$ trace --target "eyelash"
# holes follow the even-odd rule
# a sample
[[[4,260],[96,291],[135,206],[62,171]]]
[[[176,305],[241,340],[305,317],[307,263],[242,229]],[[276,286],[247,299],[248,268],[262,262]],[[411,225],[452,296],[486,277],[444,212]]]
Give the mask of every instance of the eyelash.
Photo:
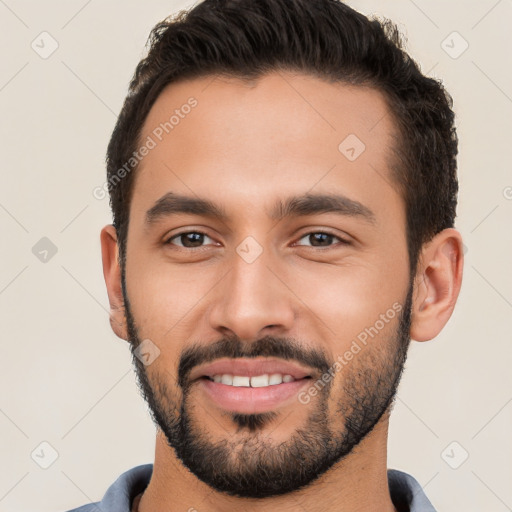
[[[323,234],[331,236],[339,240],[339,245],[350,245],[350,242],[328,231],[320,230],[315,230],[303,234],[298,240],[300,240],[307,236],[314,234]],[[175,245],[170,242],[176,238],[178,238],[183,235],[194,233],[203,235],[210,238],[208,234],[200,230],[191,230],[189,231],[185,231],[175,234],[164,242],[165,245]],[[180,250],[195,251],[204,249],[207,246],[193,247],[189,247],[175,246]],[[336,247],[336,245],[331,246],[323,247],[308,246],[304,246],[324,250]]]

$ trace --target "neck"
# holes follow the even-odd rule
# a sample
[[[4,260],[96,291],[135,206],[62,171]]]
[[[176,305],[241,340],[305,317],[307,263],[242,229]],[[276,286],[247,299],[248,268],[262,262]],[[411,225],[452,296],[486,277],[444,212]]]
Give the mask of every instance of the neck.
[[[376,426],[353,450],[350,454],[307,487],[292,493],[270,498],[258,499],[238,498],[214,491],[184,467],[168,445],[164,435],[158,430],[152,478],[138,505],[138,512],[176,512],[185,510],[192,512],[221,512],[227,510],[243,510],[247,512],[271,512],[277,510],[286,512],[307,510],[311,512],[372,512],[376,510],[383,512],[396,512],[390,496],[387,477],[387,434],[389,417],[386,413]]]

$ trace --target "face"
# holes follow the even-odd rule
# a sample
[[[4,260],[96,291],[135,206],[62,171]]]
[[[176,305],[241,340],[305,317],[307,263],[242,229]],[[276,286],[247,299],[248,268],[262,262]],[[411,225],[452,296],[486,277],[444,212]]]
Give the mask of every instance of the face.
[[[386,418],[402,371],[408,348],[412,286],[409,277],[404,203],[392,181],[389,168],[394,125],[383,97],[376,90],[324,82],[310,76],[270,73],[250,86],[234,79],[206,78],[171,85],[162,92],[145,122],[141,138],[150,148],[137,171],[130,208],[123,285],[129,340],[134,354],[143,340],[160,353],[148,366],[134,357],[139,383],[154,419],[177,456],[192,473],[218,491],[242,497],[263,497],[289,493],[307,484],[353,453],[353,448]]]

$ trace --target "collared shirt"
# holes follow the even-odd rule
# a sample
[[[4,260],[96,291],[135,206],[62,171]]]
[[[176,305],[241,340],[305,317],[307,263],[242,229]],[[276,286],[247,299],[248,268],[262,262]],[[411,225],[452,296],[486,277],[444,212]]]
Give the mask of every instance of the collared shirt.
[[[69,512],[132,512],[133,500],[143,492],[149,483],[153,469],[153,464],[143,464],[135,467],[121,474],[113,484],[107,490],[101,502],[90,503],[68,511]],[[417,480],[407,473],[393,469],[388,469],[388,482],[391,498],[398,512],[436,512]]]

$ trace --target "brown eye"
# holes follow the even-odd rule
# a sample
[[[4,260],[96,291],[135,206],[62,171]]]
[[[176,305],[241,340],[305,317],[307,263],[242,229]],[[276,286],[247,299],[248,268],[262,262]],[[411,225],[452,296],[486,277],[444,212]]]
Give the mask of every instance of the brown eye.
[[[200,248],[206,239],[212,240],[209,236],[202,232],[196,231],[190,231],[186,232],[179,233],[170,238],[165,243],[171,245],[176,245],[180,247],[187,248]],[[176,243],[173,241],[177,241]]]
[[[310,243],[310,247],[333,247],[332,240],[338,240],[341,244],[348,245],[349,242],[341,238],[336,235],[326,232],[319,231],[317,232],[311,232],[306,234],[302,236],[299,240],[307,239]],[[309,246],[306,244],[298,244],[303,245]]]

